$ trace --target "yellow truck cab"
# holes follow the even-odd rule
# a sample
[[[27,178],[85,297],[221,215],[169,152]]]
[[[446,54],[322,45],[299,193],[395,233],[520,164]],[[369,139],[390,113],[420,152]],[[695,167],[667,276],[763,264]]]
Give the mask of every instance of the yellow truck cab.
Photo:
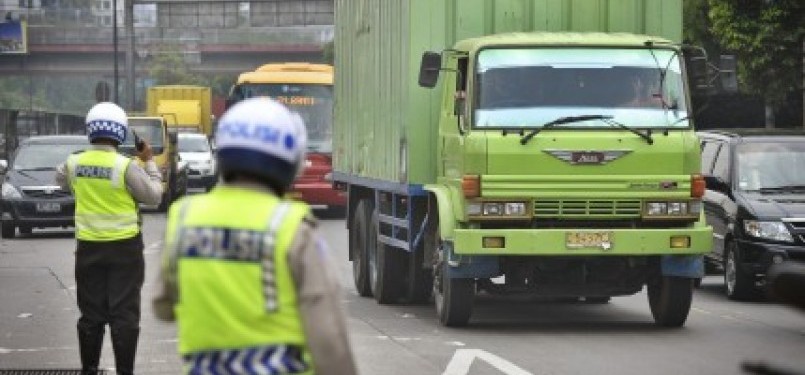
[[[130,155],[134,155],[135,141],[134,133],[152,146],[154,160],[162,176],[164,193],[160,205],[156,208],[160,211],[166,211],[170,204],[187,191],[187,169],[184,163],[180,162],[178,156],[176,134],[168,131],[167,123],[164,118],[153,116],[135,116],[129,118],[129,128],[130,132],[121,148],[122,152]],[[138,158],[138,164],[142,165]]]

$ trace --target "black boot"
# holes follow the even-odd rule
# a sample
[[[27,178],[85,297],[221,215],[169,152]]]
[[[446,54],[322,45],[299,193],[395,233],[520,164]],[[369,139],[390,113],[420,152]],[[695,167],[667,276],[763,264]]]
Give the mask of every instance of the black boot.
[[[78,329],[79,348],[82,367],[82,375],[94,375],[98,373],[98,369],[102,348],[104,333],[104,326],[94,326],[90,327],[79,324]]]
[[[116,368],[117,375],[133,375],[138,339],[140,328],[113,328],[111,332]]]

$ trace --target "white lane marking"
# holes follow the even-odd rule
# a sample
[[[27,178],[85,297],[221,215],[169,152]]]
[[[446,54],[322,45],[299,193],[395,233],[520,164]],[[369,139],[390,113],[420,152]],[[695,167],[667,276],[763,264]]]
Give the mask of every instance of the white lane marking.
[[[150,244],[146,247],[145,248],[143,253],[146,255],[155,254],[159,252],[161,247],[163,243],[162,241],[158,241]]]
[[[416,315],[409,313],[405,313],[401,315],[401,318],[405,318],[403,319],[410,318],[416,318]]]
[[[22,313],[17,316],[19,318],[29,318],[33,316],[33,314],[31,313]]]
[[[465,343],[458,341],[449,341],[444,343],[447,345],[454,346],[458,346],[462,347],[466,345]]]
[[[17,349],[13,349],[0,347],[0,355],[5,354],[10,354],[16,352],[41,352],[55,350],[73,350],[76,348],[62,347],[43,347],[37,348]]]
[[[473,361],[477,358],[486,362],[498,370],[508,375],[533,375],[533,374],[494,354],[478,349],[457,349],[447,367],[441,375],[468,375]]]

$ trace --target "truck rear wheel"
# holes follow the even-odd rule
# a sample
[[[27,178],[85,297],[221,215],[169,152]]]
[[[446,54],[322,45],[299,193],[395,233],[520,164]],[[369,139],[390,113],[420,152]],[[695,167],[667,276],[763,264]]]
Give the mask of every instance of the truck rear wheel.
[[[384,244],[378,240],[379,228],[379,222],[377,209],[375,209],[373,214],[368,233],[368,252],[370,284],[372,290],[372,294],[378,303],[383,304],[388,304],[396,302],[403,294],[402,274],[401,271],[405,269],[404,263],[406,259],[405,255],[402,250]]]
[[[360,200],[355,211],[350,228],[349,234],[351,238],[350,242],[353,247],[352,261],[353,275],[353,280],[358,294],[363,297],[368,297],[372,295],[371,287],[369,282],[368,269],[368,256],[367,252],[368,242],[368,238],[367,233],[369,229],[369,218],[371,214],[371,208],[367,200]]]
[[[693,290],[693,279],[684,277],[662,276],[648,283],[648,296],[651,312],[656,324],[663,327],[679,327],[683,326],[688,316],[692,300]]]

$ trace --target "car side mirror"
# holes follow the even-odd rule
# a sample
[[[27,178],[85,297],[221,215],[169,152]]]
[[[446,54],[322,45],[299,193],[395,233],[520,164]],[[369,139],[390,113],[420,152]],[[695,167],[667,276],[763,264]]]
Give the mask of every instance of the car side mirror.
[[[4,174],[7,172],[8,166],[8,161],[4,159],[0,159],[0,174]]]
[[[437,83],[441,68],[442,58],[440,53],[430,51],[426,51],[422,56],[419,74],[418,82],[421,87],[430,88],[434,88]]]
[[[726,193],[729,189],[728,183],[721,178],[721,177],[709,175],[704,176],[706,187],[707,189],[724,193]]]

